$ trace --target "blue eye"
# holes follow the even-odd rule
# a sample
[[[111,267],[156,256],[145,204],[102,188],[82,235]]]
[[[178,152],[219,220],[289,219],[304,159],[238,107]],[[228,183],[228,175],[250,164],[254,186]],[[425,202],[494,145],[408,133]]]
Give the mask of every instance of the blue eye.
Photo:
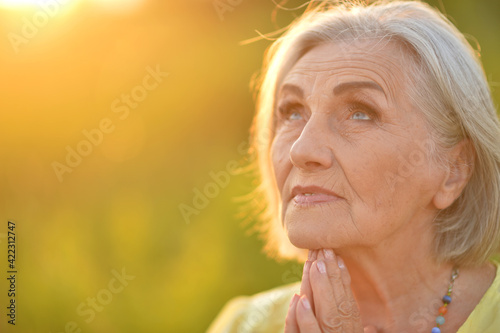
[[[301,116],[300,112],[293,112],[288,115],[288,120],[298,120],[302,119],[302,114]]]
[[[284,102],[278,109],[279,114],[280,118],[284,121],[294,121],[301,120],[303,119],[302,110],[303,112],[303,107],[301,104],[292,102]]]
[[[351,119],[360,120],[371,120],[370,116],[363,112],[357,111],[358,112],[354,112],[351,116]]]

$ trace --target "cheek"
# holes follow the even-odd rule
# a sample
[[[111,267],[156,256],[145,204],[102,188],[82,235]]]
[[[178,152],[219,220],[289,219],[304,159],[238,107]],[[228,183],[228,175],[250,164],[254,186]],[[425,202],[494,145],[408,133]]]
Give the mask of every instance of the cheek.
[[[352,167],[347,171],[346,175],[356,196],[362,204],[358,206],[359,210],[352,212],[363,220],[366,215],[376,216],[381,219],[404,220],[416,211],[418,207],[426,206],[432,197],[432,193],[439,181],[439,176],[428,157],[426,147],[417,141],[405,140],[396,145],[394,140],[382,143],[368,149],[364,149],[354,156],[349,163]]]
[[[271,160],[277,185],[280,192],[282,191],[285,182],[292,166],[290,159],[289,152],[293,143],[286,140],[282,140],[284,139],[277,135],[272,144],[270,153],[271,155]]]

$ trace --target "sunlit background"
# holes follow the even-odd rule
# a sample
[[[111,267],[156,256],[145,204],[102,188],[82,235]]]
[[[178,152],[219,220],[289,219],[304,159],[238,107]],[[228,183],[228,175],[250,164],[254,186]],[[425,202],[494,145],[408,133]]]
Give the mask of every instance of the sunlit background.
[[[79,328],[84,332],[203,332],[224,304],[235,295],[251,294],[300,279],[301,266],[293,263],[274,263],[261,253],[261,241],[248,232],[252,219],[238,214],[238,197],[249,192],[254,184],[251,177],[230,173],[232,166],[246,162],[240,148],[246,146],[253,109],[249,80],[259,69],[264,51],[271,41],[260,41],[244,46],[239,42],[286,26],[300,11],[277,10],[272,0],[182,0],[0,0],[0,278],[0,332],[71,332]],[[432,5],[444,9],[462,31],[475,38],[481,46],[482,57],[496,100],[500,102],[500,39],[500,2],[496,0],[457,1],[432,1]],[[16,326],[7,325],[7,220],[16,222],[17,246],[17,311]],[[304,1],[288,1],[286,7],[294,7]],[[200,192],[210,193],[208,198],[201,198]],[[125,274],[120,283],[115,276]]]

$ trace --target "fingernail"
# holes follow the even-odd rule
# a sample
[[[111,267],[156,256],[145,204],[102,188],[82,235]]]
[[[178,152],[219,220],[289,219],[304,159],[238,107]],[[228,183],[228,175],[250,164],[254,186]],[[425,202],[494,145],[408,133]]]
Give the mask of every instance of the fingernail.
[[[307,298],[308,297],[302,297],[301,302],[304,308],[308,309],[309,311],[311,308],[311,306]]]
[[[313,251],[315,250],[309,250],[308,253],[308,259],[311,259],[312,257]]]
[[[341,257],[337,257],[338,268],[339,267],[341,269],[345,269],[345,264],[342,258]]]
[[[323,249],[324,255],[327,259],[333,259],[334,257],[334,255],[333,250],[329,249]]]
[[[303,270],[303,274],[307,274],[308,269],[309,270],[311,263],[311,261],[307,260],[304,264]]]
[[[326,268],[325,263],[321,260],[317,260],[316,262],[318,270],[320,271],[318,272],[325,274],[326,272]]]
[[[291,300],[289,305],[289,309],[290,308],[298,296],[299,295],[295,294],[294,295]]]

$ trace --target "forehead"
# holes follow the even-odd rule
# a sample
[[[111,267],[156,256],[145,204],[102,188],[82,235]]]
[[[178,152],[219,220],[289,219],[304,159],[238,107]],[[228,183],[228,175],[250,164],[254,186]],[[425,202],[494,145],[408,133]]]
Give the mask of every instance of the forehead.
[[[329,89],[339,84],[353,81],[372,82],[380,86],[389,99],[397,99],[397,97],[407,85],[406,80],[412,61],[411,55],[400,43],[392,41],[356,41],[352,42],[326,43],[315,47],[301,57],[284,78],[282,85],[289,84],[301,87],[307,95],[317,88]]]

